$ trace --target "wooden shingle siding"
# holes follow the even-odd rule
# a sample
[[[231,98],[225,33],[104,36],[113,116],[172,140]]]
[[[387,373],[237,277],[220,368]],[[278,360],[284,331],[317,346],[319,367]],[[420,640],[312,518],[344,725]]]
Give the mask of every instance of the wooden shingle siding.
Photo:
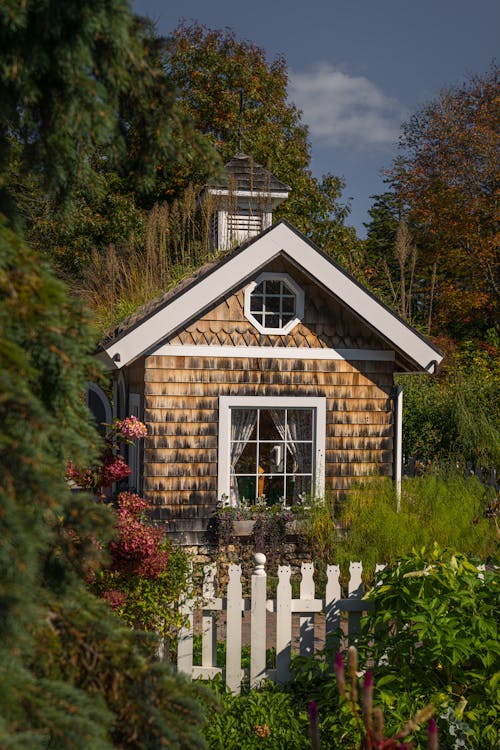
[[[342,495],[359,476],[392,475],[393,411],[393,363],[376,361],[314,360],[280,360],[277,353],[276,359],[149,356],[145,362],[145,420],[148,426],[144,455],[144,485],[146,498],[157,507],[156,519],[169,522],[169,529],[181,529],[185,523],[196,522],[190,529],[199,531],[214,511],[217,499],[218,398],[223,395],[324,396],[327,404],[325,472],[327,490]]]
[[[233,293],[215,304],[203,315],[169,337],[168,343],[175,345],[264,346],[275,347],[281,346],[311,348],[380,348],[380,339],[352,312],[321,289],[291,264],[280,258],[266,266],[265,271],[288,273],[305,292],[304,318],[288,335],[266,335],[258,332],[244,314],[244,285]]]

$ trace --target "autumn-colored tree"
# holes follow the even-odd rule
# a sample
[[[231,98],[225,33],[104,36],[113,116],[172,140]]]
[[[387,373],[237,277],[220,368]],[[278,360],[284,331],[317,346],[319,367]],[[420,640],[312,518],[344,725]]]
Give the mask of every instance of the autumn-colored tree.
[[[268,63],[264,50],[251,42],[239,40],[231,30],[213,30],[197,23],[189,25],[181,23],[174,31],[166,46],[166,67],[178,89],[184,110],[194,121],[198,129],[208,136],[226,162],[240,151],[250,154],[291,188],[290,198],[277,210],[277,215],[285,216],[298,228],[328,251],[338,253],[339,260],[348,264],[356,246],[355,233],[344,226],[350,208],[339,200],[344,184],[340,178],[328,174],[320,182],[310,173],[310,150],[307,127],[301,120],[301,114],[294,104],[287,102],[288,73],[285,59],[281,55]],[[196,164],[184,174],[175,173],[181,187],[182,180],[197,182]]]
[[[499,244],[497,219],[498,203],[498,145],[499,99],[498,68],[493,66],[485,75],[473,77],[464,84],[443,91],[437,99],[416,112],[404,126],[400,142],[401,154],[390,171],[390,179],[396,195],[404,210],[419,250],[419,262],[425,270],[427,287],[433,298],[430,313],[433,332],[444,330],[460,335],[467,329],[485,330],[499,324]]]

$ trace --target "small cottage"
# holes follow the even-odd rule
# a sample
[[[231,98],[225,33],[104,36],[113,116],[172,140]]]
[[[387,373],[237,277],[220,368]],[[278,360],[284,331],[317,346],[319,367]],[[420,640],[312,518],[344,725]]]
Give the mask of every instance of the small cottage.
[[[288,187],[242,153],[227,165],[227,182],[206,188],[217,199],[213,225],[213,244],[223,251],[219,257],[126,320],[102,342],[102,357],[114,372],[116,415],[135,414],[147,424],[148,435],[140,452],[132,450],[130,483],[154,506],[154,519],[165,522],[173,540],[185,544],[202,543],[209,520],[219,502],[235,505],[241,500],[294,503],[329,493],[341,495],[360,477],[382,474],[400,482],[402,394],[394,385],[394,373],[433,373],[443,355],[284,219],[272,224],[272,209],[288,196]]]

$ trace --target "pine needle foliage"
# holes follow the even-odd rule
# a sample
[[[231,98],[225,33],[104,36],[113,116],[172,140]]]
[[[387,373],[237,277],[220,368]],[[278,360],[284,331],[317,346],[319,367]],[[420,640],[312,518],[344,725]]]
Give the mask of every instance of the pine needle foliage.
[[[93,365],[87,353],[92,334],[88,322],[40,260],[12,231],[0,226],[0,514],[0,747],[66,750],[156,749],[160,746],[188,749],[205,746],[199,732],[203,717],[203,694],[179,678],[155,658],[157,638],[126,629],[105,603],[90,594],[85,581],[100,563],[100,550],[112,533],[112,517],[104,505],[93,503],[88,495],[71,493],[63,479],[68,456],[83,464],[93,460],[98,440],[82,397]]]

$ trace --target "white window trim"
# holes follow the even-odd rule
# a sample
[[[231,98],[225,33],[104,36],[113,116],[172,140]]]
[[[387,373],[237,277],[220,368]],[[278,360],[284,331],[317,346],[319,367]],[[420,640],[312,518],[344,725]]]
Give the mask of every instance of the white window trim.
[[[326,425],[326,397],[250,396],[220,396],[219,401],[219,429],[218,452],[218,500],[222,501],[224,497],[230,498],[230,443],[231,409],[248,407],[255,408],[309,408],[315,410],[315,429],[314,440],[316,448],[315,455],[315,473],[313,493],[318,498],[322,498],[324,494],[325,461]]]
[[[271,335],[285,335],[291,332],[296,325],[304,318],[304,292],[288,273],[263,272],[245,288],[244,303],[244,315],[260,333]],[[296,302],[295,310],[296,314],[295,318],[291,320],[283,328],[271,328],[262,326],[256,319],[251,312],[251,296],[256,287],[262,282],[267,280],[276,281],[281,281],[287,285],[294,293]]]

